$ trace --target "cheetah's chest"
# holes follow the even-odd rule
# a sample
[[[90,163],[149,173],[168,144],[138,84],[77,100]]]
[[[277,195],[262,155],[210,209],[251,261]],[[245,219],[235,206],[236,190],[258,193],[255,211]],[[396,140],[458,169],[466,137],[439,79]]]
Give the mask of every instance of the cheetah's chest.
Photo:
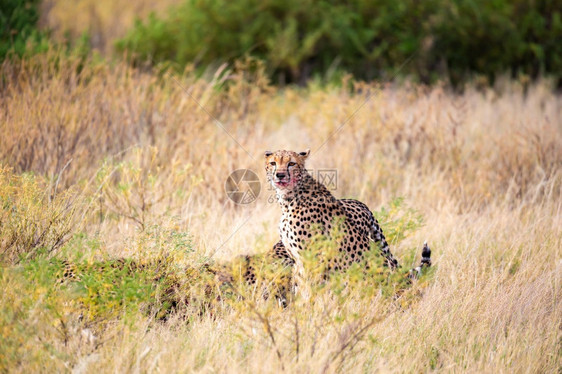
[[[329,234],[332,227],[334,212],[334,207],[324,205],[316,204],[312,201],[301,204],[302,205],[295,207],[288,207],[284,211],[279,224],[279,228],[281,239],[284,245],[295,260],[299,262],[299,252],[303,250],[314,235],[319,234]]]

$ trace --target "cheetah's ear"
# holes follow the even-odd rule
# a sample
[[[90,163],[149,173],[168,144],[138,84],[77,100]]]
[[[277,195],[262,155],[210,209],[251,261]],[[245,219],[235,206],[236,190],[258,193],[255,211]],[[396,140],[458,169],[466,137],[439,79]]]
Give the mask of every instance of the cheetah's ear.
[[[308,157],[310,153],[310,149],[308,149],[302,152],[299,152],[299,155],[304,158],[307,158]]]
[[[272,155],[274,153],[270,151],[265,151],[264,155],[266,156],[264,157],[268,157]]]

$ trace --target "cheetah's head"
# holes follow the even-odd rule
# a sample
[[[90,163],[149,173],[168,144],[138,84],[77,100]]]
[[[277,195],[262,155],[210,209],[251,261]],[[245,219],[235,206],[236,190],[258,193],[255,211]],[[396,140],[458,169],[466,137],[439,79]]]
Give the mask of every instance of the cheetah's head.
[[[310,150],[299,152],[280,150],[275,152],[267,151],[265,153],[265,161],[267,177],[269,181],[275,189],[283,194],[292,191],[298,184],[301,179],[303,174],[306,173],[305,162],[310,152]]]

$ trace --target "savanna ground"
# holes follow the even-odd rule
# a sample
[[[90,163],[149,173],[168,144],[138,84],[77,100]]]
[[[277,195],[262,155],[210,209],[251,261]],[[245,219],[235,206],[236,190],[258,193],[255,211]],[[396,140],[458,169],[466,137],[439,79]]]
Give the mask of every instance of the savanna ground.
[[[199,77],[187,68],[182,74],[165,69],[133,68],[124,63],[91,61],[51,52],[18,62],[4,62],[0,72],[0,249],[1,253],[0,370],[14,372],[51,371],[102,372],[337,372],[415,372],[437,370],[456,372],[560,372],[562,365],[562,98],[545,79],[532,84],[501,80],[492,88],[467,86],[462,94],[441,87],[344,81],[342,85],[278,89],[270,85],[255,61],[242,62]],[[263,253],[277,241],[278,206],[269,202],[273,192],[266,188],[262,162],[263,150],[312,148],[308,168],[337,170],[336,196],[361,199],[374,210],[391,242],[392,250],[406,269],[418,261],[424,239],[432,246],[434,268],[411,286],[384,272],[371,279],[352,273],[346,278],[318,284],[310,301],[298,297],[283,308],[252,288],[215,298],[201,264],[229,262],[240,254]],[[231,171],[242,168],[255,170],[265,187],[255,203],[235,206],[227,197],[223,185]],[[75,265],[76,278],[64,280],[63,259]],[[170,297],[168,276],[176,287]],[[124,267],[109,265],[125,258]]]

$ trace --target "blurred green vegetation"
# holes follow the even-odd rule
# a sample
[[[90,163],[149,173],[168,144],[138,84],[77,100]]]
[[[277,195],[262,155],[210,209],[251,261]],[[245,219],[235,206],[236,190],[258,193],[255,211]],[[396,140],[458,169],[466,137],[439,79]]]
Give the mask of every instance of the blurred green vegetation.
[[[497,75],[506,73],[526,79],[549,75],[562,82],[562,2],[551,0],[428,0],[424,1],[358,0],[285,1],[275,0],[204,1],[200,0],[185,0],[181,5],[171,8],[165,17],[153,15],[143,21],[138,21],[125,37],[116,43],[118,53],[128,53],[135,62],[171,62],[181,67],[194,63],[201,71],[248,56],[264,60],[270,77],[274,83],[304,83],[311,78],[338,80],[345,73],[351,73],[358,79],[393,79],[396,75],[408,76],[425,83],[444,80],[456,85],[474,77],[483,78],[491,84]],[[44,50],[53,45],[46,31],[38,30],[39,0],[5,0],[0,5],[0,60],[11,54],[19,56]],[[88,35],[83,35],[76,43],[81,51],[88,43]]]
[[[312,77],[330,79],[342,72],[349,72],[359,79],[388,79],[397,74],[412,76],[425,83],[446,79],[455,84],[477,75],[492,81],[499,72],[534,78],[540,75],[552,75],[560,81],[562,74],[562,1],[504,0],[407,0],[398,2],[390,0],[326,0],[320,1],[302,0],[241,0],[233,2],[226,0],[207,1],[186,0],[183,4],[170,10],[166,17],[160,18],[153,14],[144,22],[138,21],[126,37],[116,43],[118,51],[128,51],[136,62],[145,61],[157,62],[171,61],[183,66],[193,63],[201,69],[249,55],[265,60],[271,78],[278,83],[303,83]]]
[[[40,0],[3,0],[0,3],[0,60],[4,59],[10,52],[20,56],[29,51],[38,51],[46,49],[47,34],[38,30],[39,12],[39,6]]]

